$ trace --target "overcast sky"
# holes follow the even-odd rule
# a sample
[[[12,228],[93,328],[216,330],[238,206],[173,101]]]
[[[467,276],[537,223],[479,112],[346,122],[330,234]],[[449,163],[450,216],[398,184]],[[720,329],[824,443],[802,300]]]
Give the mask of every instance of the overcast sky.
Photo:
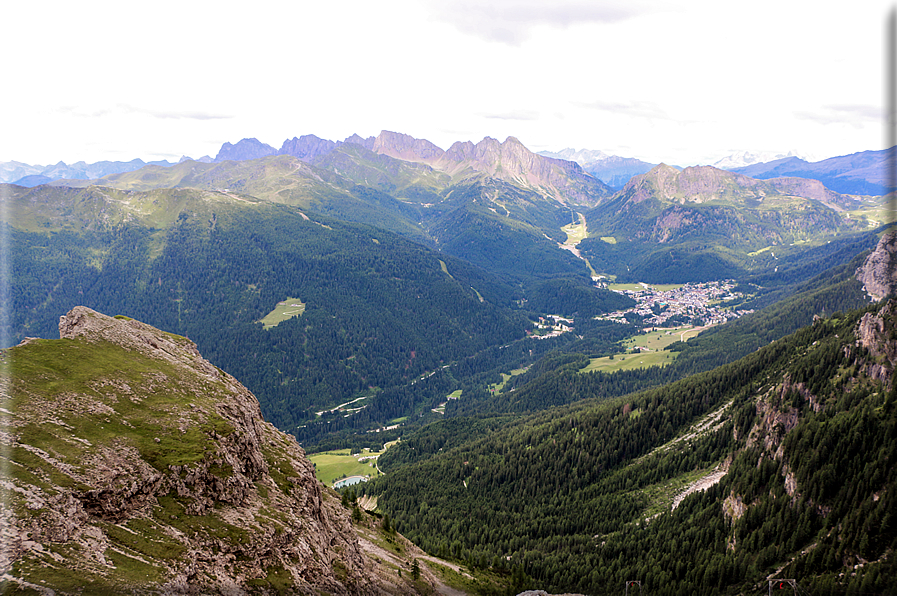
[[[884,147],[883,121],[886,18],[894,3],[881,1],[757,0],[738,2],[715,0],[355,0],[102,2],[5,2],[0,40],[3,84],[0,94],[0,161],[16,160],[32,164],[102,160],[165,159],[216,154],[222,143],[252,136],[279,149],[285,139],[308,134],[339,141],[355,133],[369,137],[384,129],[428,139],[446,150],[453,142],[514,135],[533,151],[584,148],[680,166],[712,162],[736,150],[795,152],[817,159]]]

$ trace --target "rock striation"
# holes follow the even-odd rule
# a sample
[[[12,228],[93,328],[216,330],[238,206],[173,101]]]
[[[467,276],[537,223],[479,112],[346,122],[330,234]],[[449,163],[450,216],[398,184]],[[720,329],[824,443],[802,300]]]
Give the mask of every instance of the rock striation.
[[[366,555],[339,499],[316,480],[313,467],[295,440],[263,421],[257,399],[235,379],[205,360],[191,341],[124,317],[113,318],[78,306],[59,320],[60,340],[31,340],[2,353],[3,365],[13,371],[3,414],[0,520],[0,571],[9,585],[46,594],[345,594],[374,595],[387,593]]]

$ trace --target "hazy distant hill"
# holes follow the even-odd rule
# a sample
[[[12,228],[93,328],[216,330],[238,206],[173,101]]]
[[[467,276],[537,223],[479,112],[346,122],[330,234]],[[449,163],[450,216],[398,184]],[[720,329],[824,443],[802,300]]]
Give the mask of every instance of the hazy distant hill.
[[[792,157],[802,157],[792,151],[785,153],[777,153],[766,151],[757,152],[749,151],[737,151],[718,160],[710,165],[719,169],[732,170],[758,164],[770,162]]]
[[[641,161],[635,158],[628,158],[610,155],[598,150],[575,150],[570,147],[559,152],[542,151],[538,154],[548,157],[573,161],[581,165],[584,171],[599,179],[610,186],[617,189],[621,188],[634,176],[646,173],[656,165]]]
[[[759,179],[766,179],[787,176],[793,176],[818,180],[830,189],[843,194],[874,195],[882,195],[889,192],[888,181],[888,161],[895,149],[889,150],[866,151],[827,159],[818,162],[810,163],[796,157],[789,157],[769,162],[731,169],[731,171]]]
[[[254,138],[245,138],[234,144],[225,141],[214,159],[215,162],[230,161],[238,161],[255,159],[277,154],[277,150],[269,145],[262,143]]]
[[[63,162],[48,166],[29,166],[15,162],[5,162],[0,169],[0,183],[7,182],[29,187],[63,179],[86,180],[96,179],[112,174],[137,170],[147,165],[169,166],[174,165],[164,160],[160,161],[146,162],[140,159],[135,159],[127,162],[120,162],[102,161],[89,164],[81,161],[69,165]]]

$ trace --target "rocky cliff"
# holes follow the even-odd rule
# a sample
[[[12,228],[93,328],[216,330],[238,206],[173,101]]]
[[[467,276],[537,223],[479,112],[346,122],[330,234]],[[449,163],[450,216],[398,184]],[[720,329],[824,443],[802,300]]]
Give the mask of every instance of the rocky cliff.
[[[882,236],[876,248],[865,260],[862,266],[857,269],[856,274],[857,279],[862,283],[866,292],[874,302],[889,296],[895,296],[895,286],[897,286],[897,269],[894,257],[897,250],[897,233],[892,232]]]
[[[278,152],[279,155],[290,155],[303,161],[308,162],[317,157],[328,154],[336,148],[337,144],[333,141],[322,139],[314,135],[304,135],[298,138],[294,137],[291,139],[285,140],[281,148]]]
[[[0,531],[3,535],[0,570],[7,585],[33,593],[146,594],[358,594],[413,593],[391,585],[366,555],[339,499],[316,480],[312,466],[295,440],[263,421],[256,398],[232,377],[205,360],[190,340],[123,317],[112,318],[79,306],[60,319],[60,340],[29,340],[2,353],[2,365],[9,374],[9,397],[3,401],[0,462]]]

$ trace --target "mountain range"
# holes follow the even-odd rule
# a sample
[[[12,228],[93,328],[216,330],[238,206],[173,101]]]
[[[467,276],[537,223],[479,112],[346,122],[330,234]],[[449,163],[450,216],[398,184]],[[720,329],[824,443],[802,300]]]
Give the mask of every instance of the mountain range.
[[[100,178],[107,175],[136,170],[148,165],[168,166],[173,165],[166,161],[145,162],[139,158],[127,162],[115,161],[102,161],[89,164],[81,161],[69,165],[62,162],[47,166],[34,166],[14,161],[0,163],[0,182],[10,182],[20,186],[31,187],[63,179],[87,180]]]
[[[806,178],[818,180],[830,189],[840,193],[862,195],[882,195],[891,191],[893,182],[889,182],[889,163],[893,161],[894,147],[888,150],[866,151],[827,159],[817,162],[809,163],[797,157],[786,157],[765,163],[761,163],[730,169],[735,172],[759,179],[766,179],[785,176]]]
[[[759,179],[787,176],[804,177],[821,181],[831,189],[843,194],[882,195],[888,193],[886,151],[869,151],[809,163],[793,152],[784,153],[740,151],[725,157],[712,164],[716,168],[734,171]],[[202,163],[248,160],[277,155],[289,155],[307,162],[326,155],[345,144],[355,144],[374,152],[409,161],[431,162],[447,153],[449,160],[456,160],[472,143],[457,142],[447,152],[425,140],[383,130],[378,136],[363,138],[356,134],[342,141],[322,139],[312,134],[285,140],[279,150],[254,138],[245,138],[234,144],[225,141],[214,159],[207,156],[195,160]],[[50,166],[37,166],[14,161],[0,163],[0,183],[12,183],[28,187],[65,179],[78,180],[97,179],[111,174],[133,171],[149,164],[164,166],[175,165],[165,161],[146,162],[136,159],[128,162],[98,162],[91,164],[80,162],[70,165],[61,162]],[[656,165],[636,159],[611,155],[599,150],[567,148],[557,152],[540,151],[541,156],[577,163],[588,174],[615,189],[621,189],[631,177],[645,173]],[[179,163],[189,159],[185,155]]]

